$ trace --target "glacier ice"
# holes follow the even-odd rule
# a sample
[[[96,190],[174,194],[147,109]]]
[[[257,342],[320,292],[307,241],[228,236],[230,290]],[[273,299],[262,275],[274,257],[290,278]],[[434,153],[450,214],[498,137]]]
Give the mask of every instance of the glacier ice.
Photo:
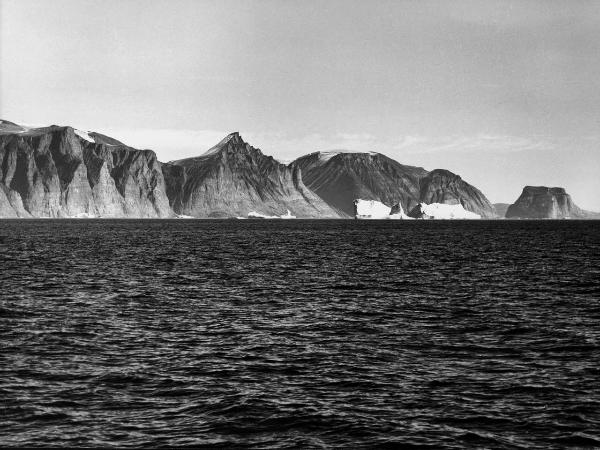
[[[451,204],[433,203],[429,204],[423,203],[419,203],[411,212],[411,216],[426,219],[481,219],[480,215],[467,210],[460,204]]]

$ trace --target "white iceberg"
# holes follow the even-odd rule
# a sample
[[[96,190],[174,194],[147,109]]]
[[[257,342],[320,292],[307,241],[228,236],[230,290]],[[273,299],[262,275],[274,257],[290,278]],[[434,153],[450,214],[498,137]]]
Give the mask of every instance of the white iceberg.
[[[279,217],[279,218],[284,219],[294,219],[297,217],[293,215],[292,215],[289,209],[288,209],[286,214]]]
[[[255,211],[253,211],[249,212],[247,216],[248,218],[269,219],[294,219],[297,217],[293,215],[292,215],[290,211],[288,210],[287,209],[287,213],[283,215],[279,216],[271,216],[259,213]]]
[[[84,212],[80,213],[78,213],[70,217],[70,218],[79,219],[90,219],[99,218],[99,216],[96,216],[96,215]]]
[[[481,216],[465,209],[461,204],[451,204],[431,203],[433,204],[420,203],[411,211],[411,215],[426,219],[481,219]]]
[[[376,200],[368,200],[358,199],[354,201],[355,209],[355,219],[362,219],[382,220],[390,219],[394,220],[403,219],[411,219],[404,212],[403,208],[399,203],[391,207],[388,206]]]
[[[390,215],[392,208],[378,201],[374,200],[366,200],[358,199],[354,201],[355,209],[355,219],[387,219]]]

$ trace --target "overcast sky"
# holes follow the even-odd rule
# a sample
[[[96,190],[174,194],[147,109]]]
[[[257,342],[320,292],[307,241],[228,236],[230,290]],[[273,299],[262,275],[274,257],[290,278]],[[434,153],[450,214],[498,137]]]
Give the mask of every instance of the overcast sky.
[[[407,164],[450,169],[481,189],[494,202],[514,202],[525,185],[564,186],[580,206],[600,211],[600,1],[484,1],[224,0],[0,0],[0,117],[27,124],[58,124],[105,132],[133,146],[154,149],[162,161],[200,154],[231,131],[239,131],[249,143],[282,160],[318,150],[339,149],[378,151]]]

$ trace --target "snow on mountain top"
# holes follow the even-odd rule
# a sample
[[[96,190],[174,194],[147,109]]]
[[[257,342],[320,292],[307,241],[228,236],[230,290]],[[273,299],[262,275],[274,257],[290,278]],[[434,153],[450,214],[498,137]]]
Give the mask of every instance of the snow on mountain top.
[[[95,143],[95,140],[87,133],[89,132],[78,130],[79,129],[74,129],[75,134],[87,141],[93,143]]]
[[[332,158],[340,154],[364,154],[375,155],[379,153],[375,152],[364,152],[345,150],[333,150],[331,151],[321,151],[317,152],[319,155],[319,160],[323,162],[329,161]]]
[[[26,131],[27,130],[23,127],[15,123],[8,121],[4,120],[0,120],[0,131],[4,131],[8,132],[19,133]]]

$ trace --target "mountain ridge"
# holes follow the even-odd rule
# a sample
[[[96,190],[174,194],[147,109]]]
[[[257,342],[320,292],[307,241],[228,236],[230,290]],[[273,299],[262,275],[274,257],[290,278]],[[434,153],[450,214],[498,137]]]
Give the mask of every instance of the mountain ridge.
[[[302,168],[306,185],[335,209],[350,217],[353,213],[355,199],[374,200],[387,205],[400,204],[405,211],[410,211],[420,203],[439,203],[460,204],[468,210],[476,213],[485,218],[495,218],[496,214],[493,206],[481,191],[467,183],[458,175],[444,169],[428,171],[421,167],[406,165],[377,152],[314,152],[298,158],[290,164]]]
[[[198,156],[160,163],[154,151],[133,148],[116,139],[97,132],[56,125],[37,127],[24,126],[0,119],[0,217],[137,217],[160,218],[187,216],[202,218],[246,217],[252,211],[258,216],[276,217],[293,215],[299,218],[354,218],[354,200],[359,199],[377,201],[387,205],[397,205],[408,212],[421,203],[458,205],[485,218],[497,218],[496,209],[480,190],[468,183],[459,175],[444,169],[427,170],[422,167],[405,165],[381,153],[338,150],[312,152],[285,164],[247,143],[237,131],[228,134],[214,146]],[[591,217],[591,213],[574,206],[570,209],[575,217]]]

